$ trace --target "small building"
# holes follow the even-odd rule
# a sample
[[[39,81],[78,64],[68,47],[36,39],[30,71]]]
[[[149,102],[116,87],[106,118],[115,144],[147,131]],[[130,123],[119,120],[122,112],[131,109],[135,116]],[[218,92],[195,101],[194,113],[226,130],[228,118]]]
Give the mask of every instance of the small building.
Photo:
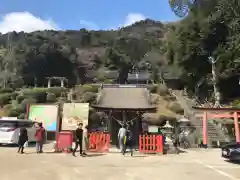
[[[111,145],[117,145],[117,136],[119,128],[124,124],[129,124],[132,130],[135,137],[137,137],[141,131],[142,125],[142,115],[147,112],[156,112],[156,107],[152,106],[149,102],[147,89],[141,85],[112,85],[103,85],[103,89],[101,91],[99,100],[96,104],[92,106],[95,110],[105,112],[108,116],[108,131],[111,137]],[[138,138],[136,138],[136,143],[138,142]]]

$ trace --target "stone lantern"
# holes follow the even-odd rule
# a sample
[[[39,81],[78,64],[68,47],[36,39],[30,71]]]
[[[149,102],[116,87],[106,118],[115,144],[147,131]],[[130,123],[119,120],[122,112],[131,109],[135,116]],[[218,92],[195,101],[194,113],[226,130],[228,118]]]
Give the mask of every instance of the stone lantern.
[[[162,131],[164,135],[165,139],[164,146],[164,152],[168,154],[171,153],[175,153],[175,149],[173,145],[172,137],[174,128],[169,122],[170,121],[166,121],[166,124],[162,127]]]

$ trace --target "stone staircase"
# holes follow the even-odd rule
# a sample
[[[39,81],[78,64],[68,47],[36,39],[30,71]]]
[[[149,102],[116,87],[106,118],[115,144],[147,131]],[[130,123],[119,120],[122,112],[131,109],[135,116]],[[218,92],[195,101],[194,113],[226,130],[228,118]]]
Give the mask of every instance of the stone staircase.
[[[194,104],[194,102],[190,99],[188,97],[184,96],[182,91],[178,90],[172,90],[171,92],[176,98],[179,103],[184,110],[185,114],[186,115],[187,115],[192,125],[194,126],[195,130],[191,135],[190,133],[189,140],[192,145],[193,145],[197,143],[199,138],[202,138],[202,122],[201,118],[197,117],[196,114],[196,113],[192,107]],[[222,131],[219,126],[215,124],[212,120],[208,120],[207,123],[207,128],[208,146],[212,147],[211,146],[214,144],[218,142],[222,143],[229,142],[230,140],[229,136]]]

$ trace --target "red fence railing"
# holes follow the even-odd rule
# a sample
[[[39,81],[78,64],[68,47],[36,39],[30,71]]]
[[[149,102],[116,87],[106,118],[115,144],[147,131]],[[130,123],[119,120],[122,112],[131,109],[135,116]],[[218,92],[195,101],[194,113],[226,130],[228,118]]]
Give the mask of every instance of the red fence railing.
[[[91,132],[93,133],[89,133],[89,146],[88,150],[92,152],[107,152],[109,151],[110,143],[110,134],[101,132]]]
[[[139,135],[139,152],[146,153],[163,153],[163,137],[160,135]]]

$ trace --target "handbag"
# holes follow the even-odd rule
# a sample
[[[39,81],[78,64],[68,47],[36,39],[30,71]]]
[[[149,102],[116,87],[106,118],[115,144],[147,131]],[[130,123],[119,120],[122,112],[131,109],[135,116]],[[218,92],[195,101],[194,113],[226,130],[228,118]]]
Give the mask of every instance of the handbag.
[[[28,147],[28,141],[27,140],[24,144],[24,147]]]

